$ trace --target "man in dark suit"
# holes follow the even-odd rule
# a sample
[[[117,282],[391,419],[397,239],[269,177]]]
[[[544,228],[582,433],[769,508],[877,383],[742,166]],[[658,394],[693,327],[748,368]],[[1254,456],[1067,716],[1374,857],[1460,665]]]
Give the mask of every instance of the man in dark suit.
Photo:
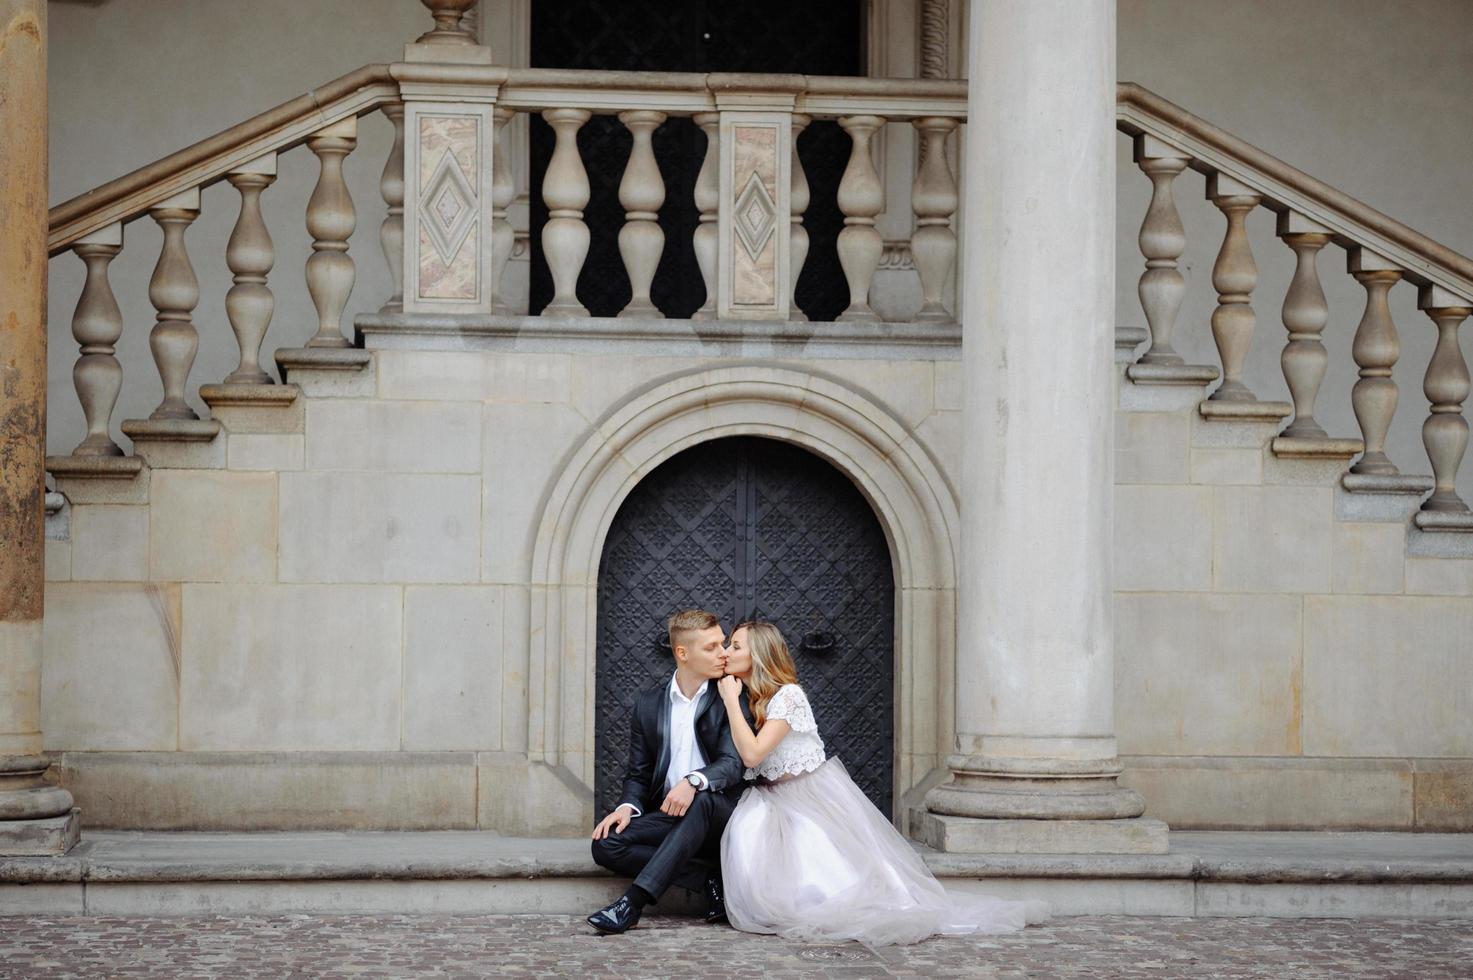
[[[674,676],[641,694],[635,705],[628,768],[619,805],[594,828],[592,850],[596,863],[635,881],[618,900],[587,918],[602,933],[623,933],[638,921],[644,906],[658,899],[673,882],[707,895],[706,921],[725,919],[719,876],[719,841],[743,788],[743,765],[731,737],[727,716],[715,683],[723,675],[726,661],[725,634],[716,615],[700,610],[685,610],[672,615],[668,624],[670,645],[676,662]]]

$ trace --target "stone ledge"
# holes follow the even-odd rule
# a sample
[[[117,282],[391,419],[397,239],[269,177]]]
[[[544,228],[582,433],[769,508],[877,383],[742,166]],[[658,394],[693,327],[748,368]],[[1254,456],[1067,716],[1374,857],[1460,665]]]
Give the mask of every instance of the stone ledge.
[[[150,481],[150,471],[145,460],[138,456],[55,456],[45,458],[46,469],[55,478],[57,489],[72,504],[147,504]]]
[[[1435,484],[1432,476],[1397,474],[1388,475],[1376,474],[1359,474],[1347,471],[1341,479],[1341,484],[1346,491],[1353,493],[1411,495],[1421,495],[1432,490]]]
[[[1216,422],[1252,422],[1277,423],[1291,415],[1293,411],[1292,404],[1285,402],[1242,401],[1238,400],[1214,400],[1210,398],[1198,404],[1198,412],[1203,419]]]
[[[911,817],[912,833],[924,844],[949,854],[1086,854],[1090,855],[1165,854],[1168,849],[1167,825],[1159,820],[1144,818],[1075,820],[1027,819],[982,819],[934,813],[918,809]]]
[[[610,874],[592,862],[587,838],[512,838],[477,831],[233,833],[89,831],[79,845],[63,857],[0,857],[0,883],[93,882],[307,881],[610,878]],[[1405,883],[1473,884],[1473,834],[1274,832],[1171,832],[1167,854],[946,854],[916,843],[916,851],[939,878],[1154,879],[1252,883]]]
[[[1422,511],[1414,515],[1413,521],[1418,528],[1425,532],[1439,532],[1468,533],[1473,532],[1473,513],[1465,512]]]
[[[376,395],[377,382],[372,352],[357,347],[310,347],[294,349],[280,349],[275,352],[275,359],[284,382],[299,388],[306,397],[340,397],[367,398]]]
[[[348,371],[359,371],[369,366],[372,360],[372,352],[354,347],[309,347],[277,350],[274,356],[278,367],[285,373],[293,369]]]
[[[217,420],[187,419],[129,419],[121,423],[122,431],[136,442],[175,442],[200,443],[212,441],[220,432],[221,426]]]
[[[212,469],[225,467],[226,440],[219,438],[224,428],[216,419],[133,419],[122,422],[122,431],[134,440],[134,450],[153,469]]]
[[[1220,375],[1219,369],[1211,365],[1167,364],[1139,361],[1127,368],[1126,375],[1133,383],[1147,385],[1173,385],[1202,387],[1215,381]]]
[[[224,383],[202,386],[199,390],[200,398],[213,409],[223,405],[256,406],[286,406],[297,400],[300,390],[295,384],[244,384]]]
[[[774,354],[820,358],[954,359],[960,356],[961,330],[956,323],[912,322],[827,322],[746,320],[634,319],[613,317],[373,313],[356,316],[355,329],[371,349],[459,351],[477,350],[558,353],[626,353],[636,349],[664,356],[721,356],[761,357]]]
[[[68,455],[64,456],[48,456],[45,460],[45,470],[59,479],[82,480],[131,480],[146,468],[144,460],[136,456],[86,456]]]
[[[210,407],[213,416],[223,424],[228,432],[238,434],[295,434],[303,431],[305,414],[300,387],[295,384],[221,384],[201,386],[200,396]]]
[[[1364,445],[1361,439],[1313,438],[1279,436],[1272,439],[1271,448],[1274,455],[1280,458],[1297,459],[1316,459],[1347,460],[1364,451]]]

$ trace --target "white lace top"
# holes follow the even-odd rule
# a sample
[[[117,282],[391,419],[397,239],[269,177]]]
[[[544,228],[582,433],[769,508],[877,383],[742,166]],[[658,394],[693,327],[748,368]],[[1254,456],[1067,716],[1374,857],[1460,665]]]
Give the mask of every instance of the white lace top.
[[[748,780],[759,777],[774,779],[787,775],[797,775],[815,770],[826,761],[824,742],[818,733],[812,710],[805,693],[799,685],[791,684],[782,687],[773,695],[768,704],[766,714],[768,720],[782,719],[788,722],[790,731],[758,766],[746,769],[745,776]]]

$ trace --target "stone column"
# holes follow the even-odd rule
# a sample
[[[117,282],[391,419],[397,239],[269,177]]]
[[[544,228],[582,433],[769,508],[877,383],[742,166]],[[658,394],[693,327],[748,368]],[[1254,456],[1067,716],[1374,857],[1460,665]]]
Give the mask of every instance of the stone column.
[[[0,854],[61,854],[77,841],[78,818],[68,791],[45,784],[40,713],[44,568],[44,471],[46,399],[47,173],[46,0],[0,0],[0,183],[0,462],[0,652]]]
[[[976,0],[972,8],[967,166],[963,369],[965,450],[961,499],[962,534],[958,592],[955,752],[946,760],[954,778],[932,790],[917,825],[918,837],[945,850],[1009,852],[1160,852],[1166,849],[1165,824],[1138,819],[1145,806],[1139,794],[1120,786],[1113,714],[1112,516],[1114,392],[1115,164],[1115,0]]]

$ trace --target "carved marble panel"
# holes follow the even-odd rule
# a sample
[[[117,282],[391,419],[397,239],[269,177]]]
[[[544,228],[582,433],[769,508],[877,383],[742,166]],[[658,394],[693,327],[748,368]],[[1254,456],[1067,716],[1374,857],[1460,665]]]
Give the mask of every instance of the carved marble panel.
[[[492,300],[490,226],[493,132],[490,106],[442,106],[410,102],[406,108],[406,173],[412,177],[406,190],[406,311],[489,312]]]
[[[791,116],[787,113],[738,111],[721,113],[721,192],[719,218],[718,316],[780,320],[788,318],[791,290],[788,254],[791,168]]]

